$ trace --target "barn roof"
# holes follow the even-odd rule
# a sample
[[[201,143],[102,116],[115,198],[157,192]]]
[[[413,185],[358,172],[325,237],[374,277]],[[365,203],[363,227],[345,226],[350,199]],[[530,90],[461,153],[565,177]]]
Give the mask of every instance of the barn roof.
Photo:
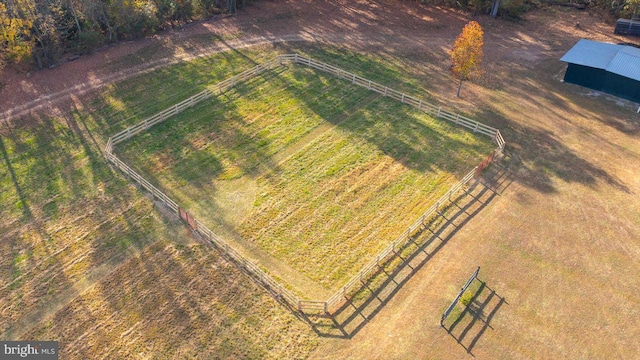
[[[601,69],[629,78],[640,81],[640,49],[634,47],[614,44],[597,42],[584,39],[580,39],[578,43],[565,54],[560,60],[564,62]]]

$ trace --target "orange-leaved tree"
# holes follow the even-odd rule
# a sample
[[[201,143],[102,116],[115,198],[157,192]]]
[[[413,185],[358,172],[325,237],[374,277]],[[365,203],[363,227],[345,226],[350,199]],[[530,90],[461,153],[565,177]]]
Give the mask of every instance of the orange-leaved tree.
[[[461,33],[455,41],[451,53],[451,59],[453,64],[452,68],[453,74],[459,81],[457,92],[457,97],[460,97],[460,91],[463,80],[469,80],[481,74],[480,65],[483,56],[483,52],[482,48],[484,43],[483,37],[484,33],[479,23],[475,21],[470,21],[463,29]]]

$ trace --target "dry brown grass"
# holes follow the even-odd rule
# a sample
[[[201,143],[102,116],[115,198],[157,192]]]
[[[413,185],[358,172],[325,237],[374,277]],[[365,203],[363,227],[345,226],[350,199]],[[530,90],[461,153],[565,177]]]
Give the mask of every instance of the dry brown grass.
[[[611,41],[620,40],[607,35],[611,28],[590,14],[551,8],[529,14],[523,24],[507,24],[485,19],[489,35],[486,51],[489,59],[487,78],[470,86],[459,105],[474,111],[479,119],[491,122],[501,128],[509,144],[509,152],[521,159],[514,182],[457,232],[381,310],[347,340],[325,340],[313,357],[319,358],[470,358],[467,348],[476,358],[634,358],[640,350],[636,339],[640,332],[634,321],[639,316],[637,296],[640,283],[634,275],[639,271],[640,207],[636,197],[640,189],[640,144],[640,118],[635,112],[637,105],[560,82],[564,67],[557,59],[582,36]],[[483,310],[484,321],[478,319],[461,339],[460,333],[470,322],[467,318],[452,336],[438,326],[439,315],[453,298],[466,278],[478,264],[482,267],[480,277],[496,293]],[[444,93],[453,93],[453,85],[433,87]],[[588,26],[588,31],[577,30],[571,26],[577,21]],[[507,301],[498,307],[498,296]],[[488,325],[485,317],[494,310]]]
[[[184,357],[187,346],[171,336],[173,332],[201,340],[199,348],[213,357],[303,357],[318,344],[311,357],[331,359],[340,358],[471,358],[464,346],[481,333],[470,352],[477,358],[527,359],[532,358],[634,358],[640,353],[638,311],[640,236],[640,175],[639,119],[634,105],[559,82],[564,66],[557,59],[580,37],[614,41],[623,39],[609,35],[612,27],[594,14],[559,8],[548,8],[528,14],[520,24],[480,18],[486,33],[487,75],[483,80],[463,87],[463,98],[455,103],[480,119],[502,128],[512,153],[521,159],[513,182],[484,206],[374,313],[357,314],[365,325],[343,338],[317,338],[306,325],[287,313],[243,276],[197,246],[180,248],[167,242],[183,235],[154,236],[152,245],[143,245],[140,255],[120,255],[120,261],[102,275],[92,278],[74,294],[70,289],[83,284],[77,276],[61,283],[47,280],[46,271],[67,268],[48,263],[42,274],[46,289],[37,281],[22,288],[28,291],[52,289],[51,299],[33,302],[28,296],[24,308],[5,305],[19,295],[12,291],[1,293],[3,330],[58,301],[58,306],[27,328],[25,336],[60,339],[79,347],[67,351],[77,358],[92,357],[107,346],[113,357],[124,356]],[[436,99],[452,101],[456,85],[447,74],[446,51],[466,19],[464,14],[408,3],[379,1],[369,5],[357,2],[297,2],[293,3],[261,2],[250,12],[251,18],[238,18],[236,27],[248,34],[294,32],[340,34],[325,41],[347,41],[353,48],[375,52],[377,56],[401,59],[406,68]],[[480,278],[505,301],[487,324],[478,320],[460,344],[438,325],[439,316],[476,265],[482,266]],[[40,221],[30,221],[25,225],[12,218],[3,223],[3,252],[20,253],[21,240],[45,243]],[[219,270],[238,286],[230,293],[219,287],[209,287],[209,278],[219,282]],[[223,341],[208,332],[224,337],[230,323],[243,324],[234,334],[244,341]],[[14,259],[2,261],[2,286],[9,286]],[[91,249],[91,241],[76,251],[62,254],[64,263]],[[247,301],[259,307],[262,316],[256,318],[245,310]],[[106,219],[96,212],[87,226],[89,230]],[[143,205],[132,211],[139,219],[150,213]],[[129,192],[123,194],[113,206],[127,206]],[[123,224],[115,231],[133,232],[134,223]],[[75,219],[83,209],[61,209]],[[40,207],[30,206],[34,218],[40,219]],[[213,302],[220,290],[228,302]],[[486,315],[497,307],[493,301],[484,310]],[[363,20],[346,21],[352,16],[365,14]],[[100,274],[99,261],[88,266]],[[286,43],[281,50],[295,49],[298,45]],[[153,339],[163,344],[150,349]],[[81,234],[76,224],[68,230]],[[276,19],[278,13],[294,14]]]

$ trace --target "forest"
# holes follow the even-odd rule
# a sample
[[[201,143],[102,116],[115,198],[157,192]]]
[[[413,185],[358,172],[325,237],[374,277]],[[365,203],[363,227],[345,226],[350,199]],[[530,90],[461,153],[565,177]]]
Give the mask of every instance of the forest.
[[[78,55],[88,53],[105,45],[146,36],[195,21],[206,19],[219,14],[232,14],[256,0],[3,0],[0,4],[0,71],[8,64],[30,67],[42,68],[54,65],[66,54]],[[436,3],[458,8],[478,14],[489,13],[494,5],[499,5],[498,16],[517,20],[519,16],[530,8],[542,5],[538,0],[421,0],[420,3]],[[585,0],[582,4],[597,11],[608,12],[614,17],[630,17],[639,10],[640,0]]]

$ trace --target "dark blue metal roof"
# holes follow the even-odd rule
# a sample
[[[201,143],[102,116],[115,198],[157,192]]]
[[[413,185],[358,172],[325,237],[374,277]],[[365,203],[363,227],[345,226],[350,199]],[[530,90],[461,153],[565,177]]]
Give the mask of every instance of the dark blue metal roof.
[[[578,43],[565,54],[560,60],[564,62],[586,66],[601,69],[629,78],[640,81],[640,49],[634,47],[614,44],[597,42],[585,39],[581,39]]]

